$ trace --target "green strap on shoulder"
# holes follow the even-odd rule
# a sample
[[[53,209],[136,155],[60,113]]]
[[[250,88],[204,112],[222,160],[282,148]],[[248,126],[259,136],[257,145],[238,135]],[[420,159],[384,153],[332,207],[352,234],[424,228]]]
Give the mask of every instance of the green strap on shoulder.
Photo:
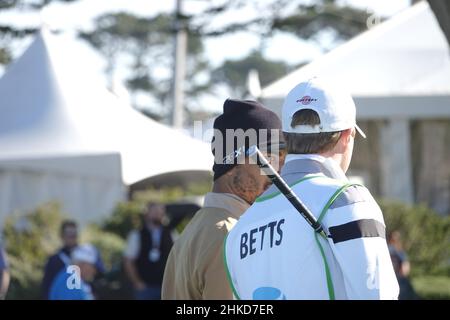
[[[262,202],[273,198],[281,194],[281,192],[279,191],[267,195],[258,197],[255,201],[256,202]],[[322,175],[310,175],[303,177],[303,178],[296,181],[290,185],[288,186],[291,187],[292,187],[304,181],[320,177],[325,177]]]
[[[326,276],[327,285],[329,297],[330,300],[335,300],[335,296],[334,287],[329,266],[328,262],[326,258],[324,250],[320,242],[318,233],[314,232],[315,239],[318,246],[324,263],[324,267]],[[322,210],[318,220],[319,223],[322,223],[322,221],[329,209],[336,199],[347,189],[352,186],[360,185],[359,184],[347,183],[340,187],[332,196],[328,201]],[[322,236],[322,239],[328,240]]]
[[[329,297],[330,300],[335,300],[334,286],[333,283],[328,263],[326,259],[325,253],[321,244],[319,240],[318,232],[314,232],[315,241],[319,248],[324,264],[324,269],[325,269],[327,285]]]

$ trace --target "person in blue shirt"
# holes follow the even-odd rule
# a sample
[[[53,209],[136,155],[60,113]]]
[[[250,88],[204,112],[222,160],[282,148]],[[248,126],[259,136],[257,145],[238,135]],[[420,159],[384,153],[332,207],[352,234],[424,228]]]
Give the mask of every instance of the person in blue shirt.
[[[76,222],[72,220],[65,220],[61,225],[60,234],[63,245],[56,253],[49,258],[45,266],[43,280],[41,286],[41,299],[49,299],[49,289],[55,278],[61,271],[66,269],[71,263],[71,254],[78,244],[78,227]],[[97,250],[97,257],[96,264],[98,273],[102,274],[105,270],[101,257]]]
[[[48,299],[49,289],[55,278],[62,270],[69,266],[71,262],[71,258],[70,258],[72,250],[78,245],[78,231],[77,222],[70,220],[65,220],[61,225],[60,234],[63,245],[54,255],[50,256],[45,266],[43,279],[41,287],[41,294],[43,299]]]
[[[8,263],[6,255],[6,254],[1,244],[0,245],[0,301],[2,298],[3,300],[6,295],[9,286],[9,282],[10,276],[9,278]]]
[[[49,294],[48,296],[50,300],[94,300],[94,297],[90,283],[94,280],[97,270],[96,266],[98,253],[95,247],[90,244],[84,244],[76,247],[71,254],[71,263],[57,274],[49,289]]]

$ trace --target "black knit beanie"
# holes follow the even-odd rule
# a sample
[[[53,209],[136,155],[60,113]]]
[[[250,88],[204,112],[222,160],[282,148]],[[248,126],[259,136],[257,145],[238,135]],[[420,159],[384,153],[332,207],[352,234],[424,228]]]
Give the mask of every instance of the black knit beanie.
[[[269,151],[271,146],[271,129],[276,129],[279,143],[280,141],[279,149],[284,144],[284,140],[281,127],[281,122],[277,115],[265,107],[259,102],[247,100],[242,100],[228,99],[224,102],[223,113],[215,119],[213,127],[215,130],[212,142],[213,153],[215,156],[215,162],[213,168],[215,180],[233,168],[237,163],[233,153],[244,148],[246,150],[250,147],[248,139],[245,139],[245,145],[236,145],[240,142],[235,138],[231,141],[227,141],[226,129],[230,129],[234,130],[241,129],[246,132],[249,129],[254,129],[256,133],[257,143],[260,148]],[[220,132],[222,138],[219,140],[217,136]],[[230,145],[233,152],[226,152],[230,150]],[[218,150],[222,151],[219,157]],[[264,131],[258,131],[261,129],[267,129]]]

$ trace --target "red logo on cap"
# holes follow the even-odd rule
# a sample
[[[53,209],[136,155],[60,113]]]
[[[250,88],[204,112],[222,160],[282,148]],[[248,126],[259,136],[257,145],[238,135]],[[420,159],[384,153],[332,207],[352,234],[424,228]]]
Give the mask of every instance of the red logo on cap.
[[[300,99],[296,100],[297,104],[299,102],[303,104],[303,105],[307,105],[314,101],[318,101],[316,100],[318,99],[312,98],[309,96],[304,96]]]

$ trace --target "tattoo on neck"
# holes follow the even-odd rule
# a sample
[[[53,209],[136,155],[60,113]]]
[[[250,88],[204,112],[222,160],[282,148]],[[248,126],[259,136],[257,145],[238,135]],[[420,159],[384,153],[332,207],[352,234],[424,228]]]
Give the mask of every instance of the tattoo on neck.
[[[253,203],[257,196],[258,191],[257,182],[255,178],[245,173],[241,174],[237,173],[239,174],[234,175],[232,181],[232,186],[235,194],[250,204]]]

